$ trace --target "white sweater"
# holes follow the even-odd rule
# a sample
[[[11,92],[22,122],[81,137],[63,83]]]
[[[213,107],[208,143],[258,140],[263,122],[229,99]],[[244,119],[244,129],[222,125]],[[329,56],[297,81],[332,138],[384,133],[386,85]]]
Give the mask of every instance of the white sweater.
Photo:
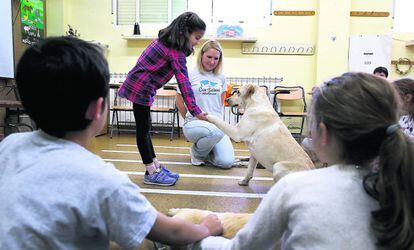
[[[335,165],[327,168],[289,174],[276,183],[267,194],[245,227],[231,240],[220,237],[208,237],[193,247],[197,249],[255,249],[259,250],[274,249],[278,241],[282,241],[282,249],[361,249],[365,250],[376,249],[376,239],[370,226],[371,216],[370,212],[378,208],[379,204],[364,191],[362,183],[363,176],[368,172],[350,165],[346,166]]]

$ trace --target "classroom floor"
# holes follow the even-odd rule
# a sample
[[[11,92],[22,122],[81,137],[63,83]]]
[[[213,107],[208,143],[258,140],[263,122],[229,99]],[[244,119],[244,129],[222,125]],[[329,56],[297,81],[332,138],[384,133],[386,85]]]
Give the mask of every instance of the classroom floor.
[[[190,162],[189,148],[190,144],[184,137],[179,138],[175,137],[171,142],[167,135],[153,135],[153,142],[158,159],[172,171],[180,173],[180,178],[175,186],[165,187],[143,184],[143,177],[145,169],[137,149],[134,134],[125,134],[121,134],[110,139],[108,135],[99,136],[93,139],[88,148],[96,154],[102,157],[105,161],[113,163],[121,171],[127,173],[131,180],[141,187],[141,192],[153,205],[159,211],[165,213],[171,208],[192,208],[205,209],[218,212],[254,212],[263,197],[273,184],[271,173],[264,169],[256,169],[254,176],[263,178],[253,178],[248,187],[242,187],[237,184],[246,171],[246,167],[235,167],[231,169],[225,170],[210,166],[193,166]],[[249,154],[244,143],[233,143],[236,157],[247,158]],[[152,249],[152,243],[144,242],[140,249]],[[115,245],[110,249],[118,249]]]

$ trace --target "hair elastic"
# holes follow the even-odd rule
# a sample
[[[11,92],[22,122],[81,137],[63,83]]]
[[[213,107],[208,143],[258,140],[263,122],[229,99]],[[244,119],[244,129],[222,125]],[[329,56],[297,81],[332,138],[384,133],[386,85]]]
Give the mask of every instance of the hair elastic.
[[[386,134],[389,135],[393,134],[394,133],[398,130],[399,130],[400,126],[399,124],[393,124],[389,126],[388,126],[386,130]]]

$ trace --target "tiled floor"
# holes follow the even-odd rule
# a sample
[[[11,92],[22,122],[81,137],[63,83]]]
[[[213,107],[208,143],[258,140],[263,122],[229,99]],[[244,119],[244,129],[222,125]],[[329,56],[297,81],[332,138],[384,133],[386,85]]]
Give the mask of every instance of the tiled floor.
[[[183,137],[170,141],[168,136],[158,135],[153,136],[153,142],[158,159],[172,171],[178,172],[182,175],[176,185],[171,187],[162,187],[143,184],[143,175],[145,170],[136,147],[134,134],[121,134],[110,139],[108,135],[103,135],[95,138],[90,144],[89,149],[102,157],[105,161],[113,163],[119,170],[127,173],[133,182],[139,185],[143,194],[154,206],[159,211],[165,213],[171,208],[191,208],[206,209],[219,212],[253,212],[256,208],[264,195],[270,188],[273,183],[270,172],[264,169],[256,169],[254,177],[264,177],[250,181],[249,187],[242,187],[237,184],[246,171],[246,167],[238,167],[227,170],[223,170],[212,166],[192,166],[190,162],[189,149],[190,144]],[[236,157],[247,157],[249,153],[243,143],[234,143]],[[141,249],[151,248],[150,242],[145,242]]]

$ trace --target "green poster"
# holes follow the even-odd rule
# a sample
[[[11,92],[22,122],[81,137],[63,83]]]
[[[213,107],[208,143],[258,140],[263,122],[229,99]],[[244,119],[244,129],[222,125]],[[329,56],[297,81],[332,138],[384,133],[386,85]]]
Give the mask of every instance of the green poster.
[[[30,45],[31,44],[36,43],[40,39],[44,39],[45,35],[44,10],[44,0],[21,0],[21,5],[20,9],[22,33],[22,42]]]

